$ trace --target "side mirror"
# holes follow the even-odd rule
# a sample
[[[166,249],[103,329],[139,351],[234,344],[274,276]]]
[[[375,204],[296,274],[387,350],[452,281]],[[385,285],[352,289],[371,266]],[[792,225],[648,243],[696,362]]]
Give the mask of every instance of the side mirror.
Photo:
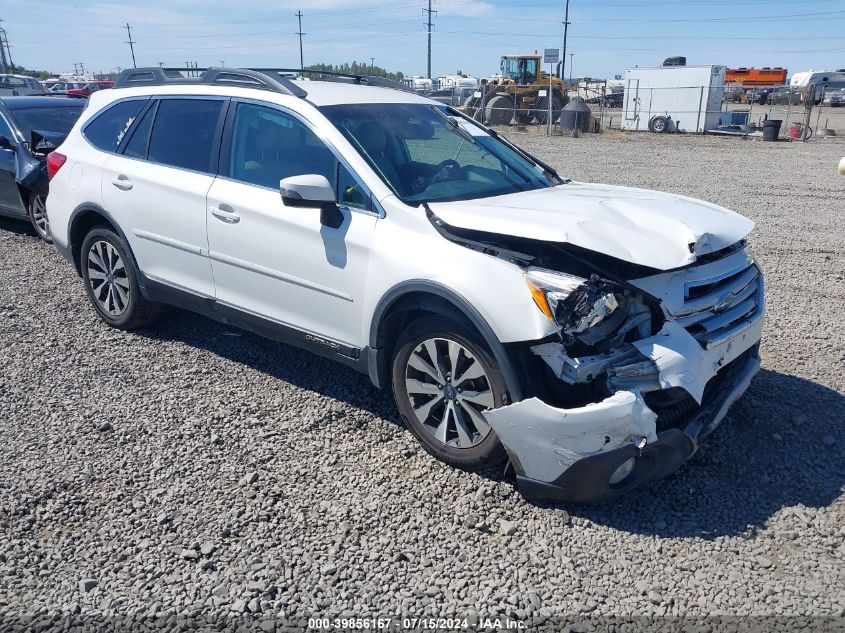
[[[5,149],[10,150],[14,149],[13,143],[5,136],[0,136],[0,149]]]
[[[343,222],[343,215],[336,203],[334,189],[326,177],[318,174],[308,174],[285,178],[280,181],[280,192],[283,203],[288,207],[317,208],[321,209],[320,218],[321,224],[330,228],[339,228]]]

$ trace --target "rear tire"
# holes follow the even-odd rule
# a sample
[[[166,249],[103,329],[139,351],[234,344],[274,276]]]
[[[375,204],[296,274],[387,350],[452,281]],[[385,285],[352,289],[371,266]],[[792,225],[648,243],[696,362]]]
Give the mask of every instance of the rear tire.
[[[109,228],[104,226],[97,226],[88,233],[82,243],[80,254],[80,267],[87,294],[99,317],[109,325],[118,329],[129,330],[151,323],[160,315],[161,305],[146,300],[141,294],[139,282],[140,275],[128,245],[122,238]]]
[[[394,398],[405,423],[427,452],[449,465],[469,470],[482,469],[502,462],[506,456],[504,448],[481,414],[485,409],[501,407],[506,401],[506,384],[496,360],[478,336],[468,328],[441,317],[423,317],[405,329],[394,347],[392,378]]]
[[[52,243],[52,240],[46,206],[46,195],[33,192],[29,199],[27,207],[28,216],[35,232],[41,239],[48,243]]]
[[[539,124],[547,124],[549,120],[549,101],[548,97],[540,97],[537,101],[537,106],[535,112],[535,117]],[[563,106],[563,101],[558,94],[554,94],[552,98],[552,119],[553,124],[559,120]]]

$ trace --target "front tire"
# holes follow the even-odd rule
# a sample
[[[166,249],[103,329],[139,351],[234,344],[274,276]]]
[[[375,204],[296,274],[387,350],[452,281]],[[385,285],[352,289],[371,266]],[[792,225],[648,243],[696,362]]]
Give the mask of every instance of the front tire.
[[[503,406],[506,401],[506,384],[496,361],[479,337],[468,329],[442,317],[426,317],[415,322],[403,332],[395,346],[392,371],[393,393],[400,412],[406,424],[427,452],[447,464],[467,470],[482,469],[502,462],[506,456],[504,448],[482,415],[483,410]]]
[[[497,95],[488,100],[485,106],[485,124],[489,126],[497,126],[508,125],[514,117],[514,100],[506,95]]]
[[[80,266],[87,294],[99,317],[109,325],[119,329],[129,330],[148,324],[157,318],[160,312],[160,306],[145,299],[141,293],[139,283],[139,272],[128,246],[122,238],[109,228],[100,225],[91,230],[84,239],[80,253]]]
[[[33,193],[30,197],[27,208],[29,219],[38,237],[47,242],[52,244],[52,240],[46,206],[46,195],[43,194]]]

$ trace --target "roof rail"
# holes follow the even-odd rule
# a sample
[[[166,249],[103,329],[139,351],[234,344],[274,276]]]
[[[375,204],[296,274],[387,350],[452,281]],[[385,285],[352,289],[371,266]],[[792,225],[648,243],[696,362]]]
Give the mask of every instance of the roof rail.
[[[384,77],[317,70],[282,68],[228,68],[222,67],[200,68],[174,68],[157,66],[128,69],[123,70],[116,79],[113,89],[144,86],[192,84],[201,85],[223,85],[254,88],[270,90],[302,98],[307,97],[307,91],[291,81],[299,76],[316,75],[327,77],[331,80],[401,90],[407,92],[414,92],[402,83]]]
[[[249,69],[229,68],[181,68],[147,67],[122,70],[115,82],[113,88],[123,88],[143,86],[174,85],[194,84],[199,85],[223,85],[254,88],[270,90],[302,98],[307,97],[307,92],[292,82],[290,78],[278,73],[270,74]],[[198,76],[185,76],[185,72],[192,73],[202,73]]]
[[[347,80],[350,83],[395,89],[407,92],[413,92],[410,88],[400,82],[386,78],[372,75],[343,73],[333,71],[329,71],[306,69],[284,68],[252,68],[248,70],[264,73],[271,73],[283,75],[301,76],[308,75],[317,75],[324,76],[339,81]]]

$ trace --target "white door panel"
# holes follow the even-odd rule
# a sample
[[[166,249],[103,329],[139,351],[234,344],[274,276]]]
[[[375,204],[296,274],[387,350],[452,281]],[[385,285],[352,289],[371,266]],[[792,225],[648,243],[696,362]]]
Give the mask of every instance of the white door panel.
[[[209,248],[215,283],[217,300],[296,328],[357,347],[365,345],[360,339],[362,304],[370,241],[377,217],[371,214],[355,212],[341,206],[345,222],[336,230],[320,225],[320,209],[285,207],[278,191],[218,177],[209,191],[207,218]]]
[[[102,190],[105,207],[113,215],[125,232],[140,268],[148,277],[213,297],[214,289],[206,232],[206,197],[214,178],[208,175],[114,155],[109,158],[103,167]]]

